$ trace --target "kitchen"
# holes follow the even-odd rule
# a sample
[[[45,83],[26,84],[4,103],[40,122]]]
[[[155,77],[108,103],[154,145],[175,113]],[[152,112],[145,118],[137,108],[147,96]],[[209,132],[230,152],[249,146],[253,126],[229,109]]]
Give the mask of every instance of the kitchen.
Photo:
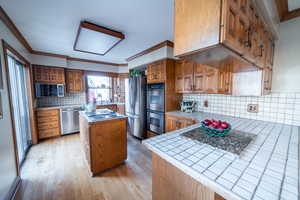
[[[0,170],[4,181],[0,185],[0,199],[153,199],[157,200],[180,199],[234,200],[255,199],[299,199],[299,151],[300,115],[299,60],[299,3],[295,0],[260,1],[256,0],[198,0],[144,1],[134,2],[138,11],[132,12],[134,8],[126,3],[101,1],[97,2],[90,0],[91,6],[76,2],[72,8],[63,3],[59,6],[34,2],[20,3],[13,1],[1,2],[0,23],[1,52],[0,105],[1,146],[4,163]],[[56,20],[51,11],[56,10],[59,17],[65,20]],[[28,16],[21,8],[34,9]],[[110,11],[112,7],[120,14],[113,16]],[[73,11],[64,12],[67,7]]]

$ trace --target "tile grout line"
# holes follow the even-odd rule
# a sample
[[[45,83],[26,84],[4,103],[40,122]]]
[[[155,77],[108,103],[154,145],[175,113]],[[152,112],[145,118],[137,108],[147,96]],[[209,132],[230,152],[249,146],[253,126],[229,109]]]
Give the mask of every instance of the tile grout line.
[[[290,146],[292,134],[293,129],[291,128],[289,135],[289,139],[287,152],[285,164],[283,178],[281,182],[281,184],[279,194],[279,199],[280,199],[283,187],[284,179],[285,181],[286,171],[288,161],[288,157]]]
[[[222,171],[222,172],[218,177],[218,178],[224,174],[224,173],[230,166],[237,158],[235,158],[227,167],[227,168]],[[264,130],[267,126],[266,124],[265,126],[262,130],[261,129],[259,133]],[[239,182],[237,181],[239,180],[241,176],[239,176],[238,180],[235,182]],[[235,184],[234,182],[234,184],[231,188],[231,191],[232,189]],[[257,127],[253,128],[252,130],[256,128]]]
[[[243,175],[250,165],[252,161],[259,151],[269,136],[270,134],[271,136],[271,130],[269,133],[265,138],[263,142],[258,149],[254,155],[253,155],[246,168],[244,169],[239,177],[239,178],[234,184],[231,189],[232,189],[236,186],[237,182],[241,179],[242,175]],[[264,123],[264,128],[261,129],[258,134],[263,132],[268,126],[268,124],[266,123]],[[274,125],[272,128],[272,131],[275,127]]]
[[[284,128],[282,127],[287,126],[285,125],[283,126],[281,126],[281,129],[278,135],[275,143],[273,147],[272,152],[266,164],[262,174],[265,174],[266,169],[270,161],[276,147],[280,136],[282,133]],[[262,175],[259,180],[259,181],[254,190],[252,194],[251,200],[252,199],[254,198],[254,194],[256,193],[258,186],[260,183],[262,179],[262,176],[264,175]]]
[[[251,163],[262,147],[265,143],[267,139],[268,139],[271,134],[272,130],[275,129],[275,125],[273,123],[273,126],[266,137],[265,138],[263,142],[260,146],[256,152],[253,156],[251,160],[249,162],[246,168],[244,169],[239,177],[239,178],[234,184],[234,186],[233,184],[231,191],[237,184],[237,183],[241,178],[244,173],[245,173],[246,169],[248,169]],[[268,125],[266,122],[266,126],[258,133],[260,133],[268,127]]]

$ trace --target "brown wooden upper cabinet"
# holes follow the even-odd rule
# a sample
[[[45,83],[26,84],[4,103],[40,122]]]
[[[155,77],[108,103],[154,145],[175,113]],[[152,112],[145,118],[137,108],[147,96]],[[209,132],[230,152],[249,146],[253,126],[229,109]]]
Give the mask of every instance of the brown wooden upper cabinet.
[[[34,82],[42,83],[57,84],[65,84],[65,81],[64,68],[56,67],[49,67],[37,65],[34,65],[33,68],[34,78]]]
[[[176,61],[175,76],[176,93],[218,93],[219,82],[219,69],[209,66],[200,64],[192,61],[186,60],[178,60],[180,61]],[[231,76],[227,76],[223,78],[228,78]],[[230,81],[226,79],[228,82]]]
[[[66,89],[67,93],[79,93],[84,92],[84,80],[83,71],[79,70],[67,69],[65,70],[66,82]]]
[[[174,59],[162,59],[149,64],[148,63],[147,70],[147,84],[164,83],[165,95],[164,100],[165,98],[165,112],[176,110],[180,109],[180,103],[182,99],[182,94],[178,94],[182,92],[176,92],[176,87],[175,83],[177,82],[175,74],[176,68]]]
[[[207,56],[200,55],[207,55],[218,54],[223,56],[222,59],[226,58],[224,55],[233,56],[237,59],[249,63],[249,67],[257,67],[261,69],[266,66],[271,67],[273,63],[274,47],[274,40],[271,33],[267,30],[258,14],[254,4],[249,0],[175,0],[174,31],[174,55],[180,57],[192,57],[200,63],[204,63],[210,65],[214,64],[218,65],[220,56],[215,56],[215,60],[210,58],[211,63],[201,61],[207,61]]]
[[[272,68],[268,67],[265,67],[263,70],[263,81],[262,85],[263,89],[262,94],[265,95],[269,94],[271,93],[272,83]]]
[[[148,64],[147,69],[147,82],[150,83],[161,83],[165,82],[166,78],[166,70],[167,60],[165,59],[163,60],[161,60]]]

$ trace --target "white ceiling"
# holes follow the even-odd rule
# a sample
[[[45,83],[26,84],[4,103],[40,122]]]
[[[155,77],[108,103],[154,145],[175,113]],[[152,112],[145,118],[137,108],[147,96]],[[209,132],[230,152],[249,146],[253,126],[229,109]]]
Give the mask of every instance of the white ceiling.
[[[288,0],[288,7],[289,11],[290,11],[300,8],[300,0]]]
[[[0,0],[1,5],[26,39],[34,50],[42,51],[66,55],[80,58],[119,63],[126,63],[125,59],[156,44],[166,40],[173,40],[173,0],[22,0]],[[121,32],[125,35],[125,39],[104,56],[83,53],[74,51],[73,47],[79,23],[84,20]]]

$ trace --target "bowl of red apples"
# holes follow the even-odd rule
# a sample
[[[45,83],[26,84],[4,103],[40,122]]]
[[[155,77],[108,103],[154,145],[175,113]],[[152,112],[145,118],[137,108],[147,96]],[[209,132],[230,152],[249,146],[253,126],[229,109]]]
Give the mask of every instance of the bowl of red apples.
[[[201,122],[202,126],[202,127],[206,132],[208,135],[217,136],[224,136],[229,133],[231,129],[231,125],[227,122],[219,120],[210,119],[206,119]]]

